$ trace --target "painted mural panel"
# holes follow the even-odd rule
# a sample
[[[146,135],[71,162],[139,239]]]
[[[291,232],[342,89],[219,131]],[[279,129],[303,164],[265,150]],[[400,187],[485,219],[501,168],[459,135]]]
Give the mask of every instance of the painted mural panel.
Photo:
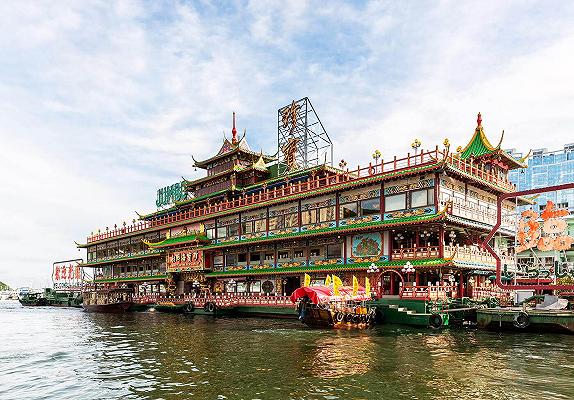
[[[386,248],[384,240],[384,234],[380,232],[371,232],[369,233],[363,233],[355,235],[349,237],[350,253],[347,259],[347,264],[388,261],[388,256],[384,254]]]

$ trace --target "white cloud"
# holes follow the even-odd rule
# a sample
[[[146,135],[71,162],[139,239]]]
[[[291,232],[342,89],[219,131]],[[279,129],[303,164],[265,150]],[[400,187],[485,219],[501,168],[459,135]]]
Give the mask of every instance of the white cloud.
[[[309,96],[335,144],[335,159],[346,158],[350,165],[368,162],[373,149],[380,148],[386,158],[406,153],[413,138],[418,136],[428,148],[448,137],[454,145],[463,144],[473,131],[477,112],[482,111],[485,129],[493,142],[505,128],[507,147],[558,147],[571,139],[573,94],[571,72],[574,66],[574,6],[569,3],[476,2],[427,4],[370,2],[365,4],[260,1],[219,6],[209,3],[105,2],[37,2],[0,2],[0,71],[1,157],[0,211],[3,260],[0,264],[0,279],[14,285],[45,283],[53,261],[78,255],[71,241],[81,240],[92,230],[133,218],[133,210],[152,211],[156,187],[201,174],[193,171],[190,155],[205,159],[220,147],[223,129],[230,133],[231,111],[237,111],[240,130],[247,128],[250,145],[274,153],[276,109],[296,98]]]

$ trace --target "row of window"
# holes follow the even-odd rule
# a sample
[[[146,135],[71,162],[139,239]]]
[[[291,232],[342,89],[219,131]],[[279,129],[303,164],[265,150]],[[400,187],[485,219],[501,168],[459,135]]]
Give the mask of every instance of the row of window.
[[[246,263],[249,261],[250,264],[269,263],[273,263],[276,255],[278,261],[301,260],[305,260],[308,254],[308,258],[340,258],[342,255],[342,244],[333,244],[329,245],[316,247],[289,249],[284,249],[275,251],[247,252],[248,251],[229,253],[225,255],[225,265],[231,266],[240,263]],[[221,259],[218,263],[216,259],[215,266],[221,266]]]
[[[423,207],[434,204],[434,189],[430,188],[386,196],[384,197],[385,211],[389,212],[412,208]],[[206,230],[207,235],[210,239],[235,237],[241,235],[253,234],[267,231],[267,218],[262,218],[249,221],[211,228]],[[339,204],[340,219],[354,218],[381,214],[381,202],[380,197],[371,198]],[[301,226],[336,221],[336,209],[333,205],[302,211],[301,215]],[[275,216],[268,217],[270,231],[299,227],[299,211]]]

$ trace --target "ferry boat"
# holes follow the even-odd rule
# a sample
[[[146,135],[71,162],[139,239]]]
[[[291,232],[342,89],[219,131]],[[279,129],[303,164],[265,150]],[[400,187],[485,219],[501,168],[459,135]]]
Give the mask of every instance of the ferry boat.
[[[23,306],[41,306],[64,307],[73,307],[80,308],[82,303],[82,297],[80,293],[76,292],[58,292],[51,288],[46,288],[41,292],[33,292],[28,291],[21,294],[18,299]]]
[[[436,312],[436,304],[463,298],[481,299],[494,296],[508,296],[489,283],[488,277],[496,270],[496,259],[482,247],[482,240],[497,222],[497,198],[502,194],[510,194],[502,203],[503,213],[500,232],[493,240],[507,266],[516,265],[514,247],[515,221],[512,215],[517,205],[530,204],[527,198],[511,197],[516,188],[508,179],[508,171],[526,167],[525,160],[515,158],[502,149],[502,136],[495,146],[487,139],[480,114],[467,142],[453,150],[448,139],[439,145],[424,149],[419,139],[412,142],[412,151],[402,156],[385,157],[376,149],[363,166],[349,167],[344,159],[334,165],[331,142],[308,97],[279,109],[277,149],[272,156],[250,149],[245,132],[239,137],[234,113],[230,139],[224,136],[219,151],[200,160],[194,159],[194,168],[205,171],[205,176],[182,181],[158,190],[155,212],[137,214],[130,224],[124,222],[92,232],[78,247],[87,251],[87,260],[81,267],[93,269],[94,283],[100,292],[121,285],[131,289],[134,300],[152,298],[160,304],[176,296],[192,298],[194,293],[206,290],[210,295],[194,305],[195,312],[203,312],[204,302],[221,308],[241,307],[241,313],[298,316],[295,307],[287,298],[302,285],[304,273],[311,277],[311,285],[324,285],[327,275],[337,275],[345,286],[350,286],[354,275],[361,281],[369,276],[386,321],[427,325]],[[441,324],[447,324],[447,314],[441,316]]]
[[[83,300],[82,307],[87,312],[112,313],[122,313],[128,311],[134,303],[132,299],[132,288],[108,288],[102,289],[96,288],[88,289],[83,292]]]

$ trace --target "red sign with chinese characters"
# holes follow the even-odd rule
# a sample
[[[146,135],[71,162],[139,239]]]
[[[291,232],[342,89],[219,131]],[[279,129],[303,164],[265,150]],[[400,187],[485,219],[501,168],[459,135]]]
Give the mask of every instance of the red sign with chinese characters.
[[[182,250],[178,251],[170,252],[167,255],[166,266],[167,272],[176,272],[195,271],[204,269],[203,251],[199,250]]]
[[[516,229],[516,258],[515,265],[506,265],[503,271],[502,261],[490,242],[501,226],[502,212],[502,202],[506,199],[570,189],[574,189],[574,182],[566,184],[499,195],[497,203],[498,212],[497,222],[482,244],[495,259],[497,265],[496,282],[499,287],[510,290],[574,290],[574,286],[571,282],[574,277],[574,265],[566,252],[571,250],[574,243],[574,238],[568,233],[568,223],[564,218],[568,217],[570,213],[567,209],[557,207],[552,201],[547,201],[540,213],[531,209],[523,211],[518,214],[518,221]],[[539,255],[554,254],[554,260],[550,265],[542,260],[547,258]],[[501,279],[503,274],[511,278],[509,284],[504,284]],[[519,262],[522,258],[526,262]]]
[[[80,259],[72,260],[57,262],[53,263],[53,270],[52,274],[53,288],[58,291],[80,291],[81,289],[83,278],[83,271],[80,265],[84,260]]]

